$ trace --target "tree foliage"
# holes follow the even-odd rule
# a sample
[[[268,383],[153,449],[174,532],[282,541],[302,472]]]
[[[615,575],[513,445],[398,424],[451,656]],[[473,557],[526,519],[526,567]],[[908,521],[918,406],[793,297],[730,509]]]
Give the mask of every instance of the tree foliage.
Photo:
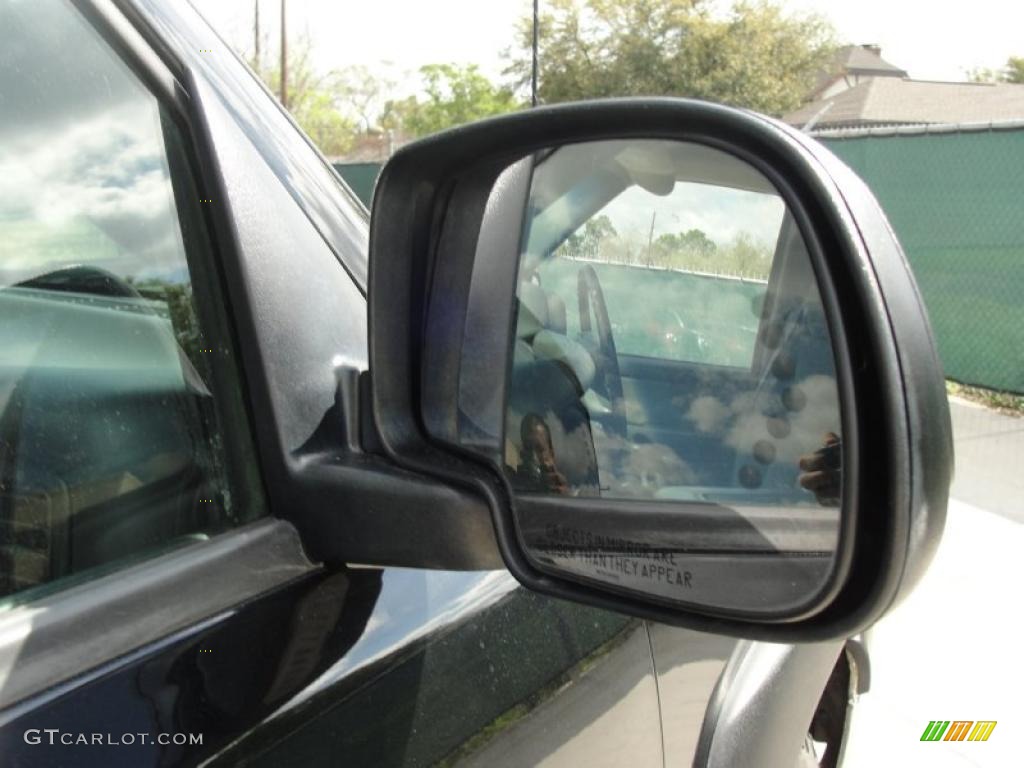
[[[1024,84],[1024,57],[1016,57],[1010,56],[1005,67],[1004,80],[1007,82],[1017,84]]]
[[[600,215],[590,219],[578,230],[567,238],[559,250],[559,254],[571,258],[579,258],[593,260],[599,259],[601,246],[606,239],[618,237],[618,233],[607,215]]]
[[[386,74],[358,65],[317,76],[310,62],[310,46],[307,38],[302,38],[290,47],[288,66],[288,107],[295,119],[326,155],[342,155],[350,149],[359,135],[391,130],[408,137],[419,137],[460,124],[511,111],[521,106],[511,89],[494,84],[473,65],[431,64],[419,68],[418,94],[402,99],[387,98],[396,88],[396,82]],[[261,76],[275,94],[279,93],[280,75],[278,65],[263,68]]]
[[[413,136],[422,136],[454,126],[515,110],[521,106],[511,89],[497,86],[481,73],[476,65],[432,64],[419,68],[423,95],[409,97],[405,100],[389,102],[386,108],[384,121],[387,126],[399,128]]]
[[[772,252],[765,244],[756,242],[752,236],[745,232],[737,233],[730,241],[720,244],[713,241],[700,229],[692,229],[678,234],[663,234],[652,243],[645,261],[650,265],[676,270],[763,279],[767,277],[770,269]]]
[[[717,251],[717,246],[702,230],[694,228],[687,231],[674,234],[663,234],[653,243],[656,247],[668,253],[674,253],[685,254],[689,257],[698,261],[711,259]]]
[[[786,14],[774,0],[738,0],[725,16],[714,13],[711,0],[548,0],[540,21],[540,58],[539,97],[547,103],[620,95],[671,95],[717,101],[778,115],[799,106],[812,87],[819,72],[828,65],[835,48],[833,30],[820,16]],[[520,22],[517,48],[509,54],[511,62],[507,71],[521,88],[529,83],[531,24],[527,17]]]
[[[390,65],[383,62],[375,70],[363,65],[351,65],[335,72],[331,77],[332,87],[338,98],[339,106],[356,121],[358,129],[363,132],[372,132],[382,128],[382,123],[387,114],[386,106],[398,85],[390,72]]]
[[[771,268],[772,250],[767,244],[757,242],[749,233],[739,232],[728,242],[716,243],[702,230],[694,228],[676,233],[664,233],[651,241],[641,233],[619,233],[607,216],[603,214],[590,219],[564,242],[555,253],[558,257],[721,275],[766,279]]]
[[[828,64],[834,48],[831,28],[816,16],[784,14],[777,0],[736,0],[725,16],[714,12],[715,0],[545,0],[541,21],[540,98],[547,103],[619,95],[675,95],[718,101],[776,114],[794,109],[811,89],[819,72]],[[298,123],[326,155],[344,155],[361,135],[390,130],[403,137],[419,137],[457,125],[522,108],[517,91],[530,80],[530,19],[523,19],[517,35],[519,46],[509,54],[508,85],[492,82],[475,65],[431,64],[419,68],[415,95],[395,99],[396,80],[382,72],[358,65],[322,74],[314,68],[308,35],[291,41],[288,56],[288,107]],[[279,93],[280,73],[276,56],[265,57],[259,74],[275,94]]]
[[[302,36],[289,44],[287,60],[288,80],[287,85],[288,109],[296,121],[325,155],[342,155],[351,148],[357,130],[355,122],[339,109],[346,102],[347,94],[344,83],[335,72],[318,74],[311,61],[312,44],[307,36]],[[259,75],[275,95],[280,93],[280,69],[278,56],[274,64],[261,66]]]
[[[985,68],[972,70],[969,74],[969,79],[973,82],[1002,82],[1016,84],[1024,84],[1024,57],[1010,56],[1003,67],[998,69],[989,69]]]

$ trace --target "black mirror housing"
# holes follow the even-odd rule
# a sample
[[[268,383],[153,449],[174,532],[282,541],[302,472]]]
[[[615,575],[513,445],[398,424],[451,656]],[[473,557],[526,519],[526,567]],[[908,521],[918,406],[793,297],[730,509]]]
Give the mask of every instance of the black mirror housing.
[[[547,107],[464,126],[411,144],[396,153],[380,174],[371,220],[369,295],[371,413],[380,452],[399,467],[473,501],[461,507],[490,515],[502,560],[521,583],[540,592],[697,629],[780,642],[809,641],[851,635],[871,624],[912,588],[927,567],[941,536],[952,469],[952,436],[942,371],[923,305],[904,255],[868,187],[820,144],[767,117],[707,103],[669,99],[627,99]],[[672,600],[573,576],[543,564],[530,552],[520,524],[525,507],[502,465],[504,417],[493,404],[507,402],[516,320],[516,278],[533,165],[554,147],[621,140],[680,142],[725,153],[752,168],[778,191],[808,247],[833,341],[842,420],[842,510],[828,576],[807,600],[776,610],[750,611]],[[620,500],[547,497],[535,506],[550,522],[585,512],[615,526],[649,508],[657,518],[666,507]],[[658,195],[667,189],[657,168],[635,171],[632,182]],[[471,409],[490,429],[467,428],[465,409]],[[401,515],[402,525],[416,527],[416,516]],[[737,577],[731,590],[744,590],[744,578]]]

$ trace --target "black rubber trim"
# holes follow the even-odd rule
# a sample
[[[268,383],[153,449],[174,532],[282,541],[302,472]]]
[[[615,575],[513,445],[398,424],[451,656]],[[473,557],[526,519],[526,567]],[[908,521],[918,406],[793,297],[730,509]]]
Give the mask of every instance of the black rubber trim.
[[[186,119],[188,97],[179,80],[180,71],[169,67],[122,12],[115,0],[72,0],[76,8],[143,82],[147,88],[155,94],[160,101],[173,109],[177,118],[181,120]]]

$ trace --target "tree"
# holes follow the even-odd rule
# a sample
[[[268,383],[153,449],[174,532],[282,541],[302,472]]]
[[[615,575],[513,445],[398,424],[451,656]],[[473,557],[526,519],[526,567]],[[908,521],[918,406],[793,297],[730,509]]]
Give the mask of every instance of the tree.
[[[694,228],[684,232],[661,234],[651,245],[650,262],[655,265],[677,269],[685,269],[691,271],[711,272],[715,270],[718,247],[702,230]]]
[[[430,64],[420,68],[423,97],[412,96],[404,100],[387,102],[383,123],[388,127],[399,127],[413,136],[422,136],[457,125],[515,110],[521,106],[510,89],[497,86],[481,73],[475,65],[462,66],[455,64]]]
[[[714,256],[718,246],[701,230],[696,228],[676,234],[663,234],[655,242],[655,246],[667,254],[680,254],[692,260],[700,261],[709,259]]]
[[[397,84],[391,73],[391,65],[387,62],[381,62],[380,68],[375,72],[363,65],[352,65],[334,73],[332,84],[344,110],[355,118],[361,131],[368,133],[391,126],[381,126],[386,121],[388,98],[394,91]]]
[[[608,216],[603,214],[587,220],[583,226],[567,238],[559,250],[559,255],[571,258],[583,258],[592,260],[599,259],[602,243],[606,240],[615,238],[619,235]]]
[[[1024,84],[1024,57],[1018,57],[1010,56],[1002,69],[974,69],[968,73],[969,80],[973,82],[1002,82],[1016,84]]]
[[[354,122],[345,116],[340,109],[345,100],[345,85],[334,71],[325,75],[318,74],[311,63],[312,44],[308,37],[304,35],[289,44],[287,62],[289,111],[296,121],[325,155],[342,155],[351,148],[357,130]],[[280,68],[279,64],[262,67],[259,74],[272,92],[276,94],[280,91]]]
[[[1009,57],[1006,65],[1004,78],[1005,82],[1017,84],[1024,84],[1024,57],[1014,57]]]
[[[652,244],[649,261],[651,265],[686,271],[766,279],[772,263],[772,248],[755,240],[749,233],[739,232],[728,242],[719,244],[709,238],[702,230],[694,228],[684,232],[661,234]]]
[[[715,15],[713,0],[548,0],[540,21],[539,99],[548,103],[608,96],[635,95],[673,95],[717,101],[779,115],[800,105],[813,86],[818,73],[828,66],[835,49],[833,29],[821,18],[813,15],[787,15],[774,0],[738,0],[726,16]],[[511,64],[506,71],[521,88],[530,82],[530,20],[521,20],[517,48],[507,54]]]
[[[721,250],[721,255],[716,261],[717,271],[722,274],[730,274],[748,277],[767,278],[769,274],[772,261],[772,250],[764,244],[756,242],[749,234],[741,232],[737,234],[729,244]]]

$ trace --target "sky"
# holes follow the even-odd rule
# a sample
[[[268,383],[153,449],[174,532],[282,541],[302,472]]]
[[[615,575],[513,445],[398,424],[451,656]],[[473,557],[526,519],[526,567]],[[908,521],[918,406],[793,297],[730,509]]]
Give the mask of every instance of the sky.
[[[515,20],[530,12],[533,0],[365,0],[356,3],[339,0],[287,0],[289,33],[308,32],[313,42],[317,67],[325,70],[357,63],[375,68],[383,61],[391,62],[398,73],[414,71],[421,64],[445,62],[477,63],[488,76],[499,76],[504,65],[499,54],[512,43]],[[1000,68],[1010,55],[1024,55],[1024,3],[1020,0],[974,0],[970,3],[933,0],[783,0],[789,10],[818,12],[830,20],[844,42],[880,44],[885,59],[909,72],[915,79],[962,80],[971,68]],[[251,46],[254,0],[191,0],[232,45]],[[280,0],[260,0],[261,26],[276,38]]]

